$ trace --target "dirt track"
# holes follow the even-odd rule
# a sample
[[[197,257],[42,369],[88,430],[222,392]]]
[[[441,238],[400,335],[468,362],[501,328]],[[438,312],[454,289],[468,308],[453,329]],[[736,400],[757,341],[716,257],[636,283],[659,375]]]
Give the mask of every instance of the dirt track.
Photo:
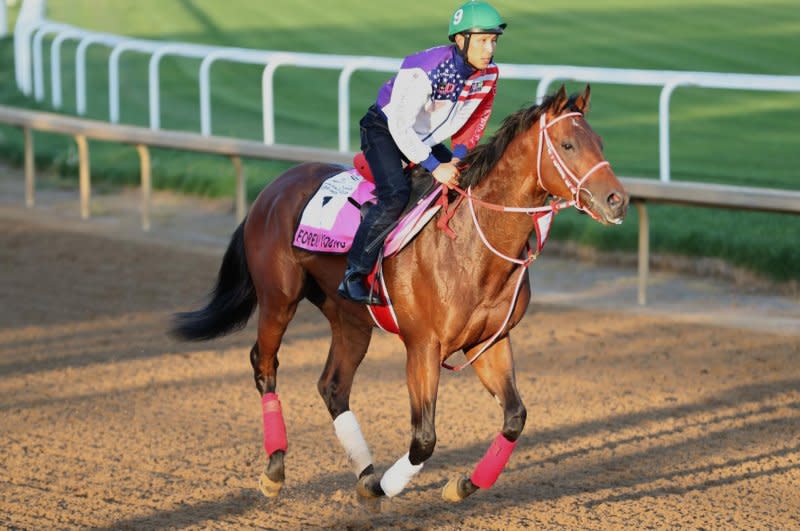
[[[443,376],[437,418],[438,446],[435,454],[403,495],[384,502],[381,514],[369,513],[355,501],[354,480],[315,387],[328,347],[328,326],[311,305],[302,306],[285,339],[278,379],[290,440],[286,485],[279,499],[270,502],[260,495],[255,484],[264,461],[260,431],[260,405],[246,357],[255,335],[252,327],[221,341],[198,345],[176,344],[164,334],[170,312],[202,299],[217,271],[219,255],[154,244],[108,239],[0,217],[0,524],[15,528],[257,527],[283,529],[306,527],[363,528],[581,528],[660,527],[719,528],[744,527],[800,528],[800,341],[798,337],[688,324],[653,317],[536,305],[514,334],[520,391],[528,408],[528,425],[505,473],[495,487],[454,506],[440,499],[445,480],[472,469],[502,424],[501,411],[470,372]],[[409,422],[402,347],[395,337],[377,333],[355,383],[352,402],[381,471],[407,450]]]

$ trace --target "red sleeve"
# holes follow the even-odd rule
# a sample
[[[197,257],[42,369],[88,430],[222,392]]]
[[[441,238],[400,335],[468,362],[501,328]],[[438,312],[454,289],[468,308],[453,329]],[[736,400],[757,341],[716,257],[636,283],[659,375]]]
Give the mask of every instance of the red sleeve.
[[[481,138],[488,123],[492,111],[492,107],[496,91],[496,82],[491,90],[484,98],[476,109],[461,129],[452,136],[452,145],[464,144],[468,150],[471,150],[477,145]]]

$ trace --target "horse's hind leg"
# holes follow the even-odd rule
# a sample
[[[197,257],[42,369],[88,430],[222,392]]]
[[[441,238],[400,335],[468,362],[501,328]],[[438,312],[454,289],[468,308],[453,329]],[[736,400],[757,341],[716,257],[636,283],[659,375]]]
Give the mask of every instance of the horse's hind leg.
[[[281,409],[281,405],[276,392],[278,360],[277,354],[285,329],[294,315],[302,291],[302,274],[298,270],[297,275],[288,275],[290,282],[281,289],[274,287],[258,292],[259,306],[258,339],[251,351],[250,357],[256,386],[262,398],[262,403],[264,434],[264,448],[270,460],[260,478],[259,485],[263,495],[270,497],[277,496],[284,482],[284,457],[287,447],[286,431]]]
[[[354,376],[357,369],[364,357],[371,339],[372,327],[351,317],[347,312],[341,311],[335,301],[327,299],[319,306],[330,322],[332,333],[332,341],[327,360],[318,383],[318,389],[333,420],[336,435],[346,452],[352,464],[358,479],[373,473],[372,457],[357,420],[349,405],[349,399]]]
[[[526,410],[519,395],[516,385],[510,339],[506,336],[487,350],[473,365],[479,378],[486,388],[498,401],[503,409],[504,419],[502,432],[498,434],[482,459],[477,465],[470,477],[464,477],[452,480],[446,485],[442,494],[445,499],[451,501],[460,501],[480,488],[487,489],[493,485],[505,466],[525,425],[526,417]],[[466,352],[468,359],[472,353]]]

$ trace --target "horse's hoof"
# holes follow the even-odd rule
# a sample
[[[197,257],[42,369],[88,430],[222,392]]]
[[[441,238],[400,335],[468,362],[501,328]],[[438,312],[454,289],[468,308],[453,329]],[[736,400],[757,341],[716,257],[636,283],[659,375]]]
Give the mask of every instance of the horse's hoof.
[[[478,489],[468,478],[460,477],[449,481],[442,490],[442,498],[447,501],[454,502],[460,502]]]
[[[266,473],[262,473],[259,479],[259,488],[263,495],[269,498],[277,497],[283,485],[283,482],[277,482],[272,480],[268,477]]]
[[[371,474],[359,478],[356,489],[360,498],[367,499],[379,499],[385,495],[380,485],[380,478],[375,474]]]
[[[359,490],[356,498],[359,505],[369,513],[377,514],[381,513],[382,507],[382,497],[364,497]]]
[[[447,501],[454,502],[460,501],[465,498],[459,495],[458,489],[458,485],[459,479],[451,479],[445,486],[442,492],[442,498]]]

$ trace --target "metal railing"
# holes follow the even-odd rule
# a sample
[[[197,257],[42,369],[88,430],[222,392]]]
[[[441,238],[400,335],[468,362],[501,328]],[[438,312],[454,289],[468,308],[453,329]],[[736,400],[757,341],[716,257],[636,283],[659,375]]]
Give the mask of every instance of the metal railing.
[[[18,15],[14,30],[14,49],[15,77],[17,85],[20,91],[27,95],[31,95],[31,68],[32,64],[30,40],[33,30],[43,20],[45,8],[45,0],[26,0],[22,5]]]
[[[42,41],[48,34],[55,34],[51,49],[51,72],[54,106],[61,101],[59,48],[65,39],[79,39],[76,55],[76,106],[79,114],[86,113],[85,52],[90,43],[112,47],[109,63],[109,119],[116,124],[120,117],[119,57],[124,51],[133,50],[150,55],[148,74],[150,128],[160,130],[160,104],[159,61],[166,55],[201,59],[199,77],[201,134],[212,135],[210,68],[214,61],[223,60],[245,64],[263,64],[262,82],[263,138],[266,145],[275,143],[275,108],[273,82],[276,69],[282,66],[340,70],[338,86],[338,150],[346,153],[350,147],[350,80],[354,72],[365,70],[392,73],[398,69],[401,60],[381,57],[313,54],[269,51],[140,40],[95,33],[66,25],[50,22],[43,18],[20,17],[17,24],[15,47],[29,47],[29,35],[33,35],[34,96],[40,101],[44,99]],[[661,87],[659,99],[659,174],[662,181],[670,181],[670,104],[673,93],[680,87],[690,87],[800,93],[800,76],[751,75],[680,71],[662,71],[545,65],[499,64],[503,79],[539,81],[536,92],[539,101],[556,81],[579,81],[620,85]],[[25,91],[25,73],[28,63],[19,60],[30,55],[19,49],[17,79],[21,90]]]
[[[650,225],[646,206],[647,202],[693,206],[794,214],[800,214],[800,191],[724,185],[682,181],[678,182],[666,182],[642,178],[624,177],[620,179],[638,213],[638,292],[637,297],[639,305],[645,305],[647,300],[647,285],[649,273]]]
[[[142,193],[141,206],[142,230],[150,230],[150,195],[152,186],[149,147],[153,146],[228,156],[233,163],[236,175],[236,201],[237,222],[244,217],[246,210],[246,180],[241,158],[273,159],[299,161],[315,161],[347,164],[352,160],[353,153],[327,149],[280,145],[266,145],[259,142],[170,131],[154,131],[147,128],[101,122],[49,113],[17,109],[0,105],[0,122],[23,128],[25,143],[24,150],[26,190],[26,206],[34,207],[35,175],[33,152],[33,129],[75,136],[79,153],[79,180],[81,217],[90,217],[91,186],[88,139],[117,142],[135,145],[139,154]],[[800,214],[800,191],[782,190],[683,182],[664,183],[653,179],[622,177],[622,181],[639,213],[639,238],[638,303],[646,304],[646,291],[649,272],[649,220],[645,204],[651,202]]]
[[[5,1],[1,1],[0,4],[0,38],[5,37],[8,33],[8,20],[7,5]]]
[[[109,123],[66,116],[58,114],[26,110],[0,105],[0,122],[22,128],[24,136],[25,202],[29,208],[35,205],[35,174],[33,130],[70,135],[74,137],[78,146],[80,210],[82,219],[90,218],[91,183],[88,139],[123,143],[136,146],[140,159],[140,174],[142,191],[141,210],[143,230],[150,230],[151,168],[149,154],[149,147],[167,148],[228,156],[233,163],[236,175],[235,196],[237,220],[241,220],[246,214],[246,176],[241,161],[241,157],[269,160],[307,161],[314,160],[344,164],[352,161],[352,154],[344,154],[334,150],[282,145],[266,145],[260,142],[221,137],[206,137],[198,134],[170,131],[154,131],[147,128]]]

